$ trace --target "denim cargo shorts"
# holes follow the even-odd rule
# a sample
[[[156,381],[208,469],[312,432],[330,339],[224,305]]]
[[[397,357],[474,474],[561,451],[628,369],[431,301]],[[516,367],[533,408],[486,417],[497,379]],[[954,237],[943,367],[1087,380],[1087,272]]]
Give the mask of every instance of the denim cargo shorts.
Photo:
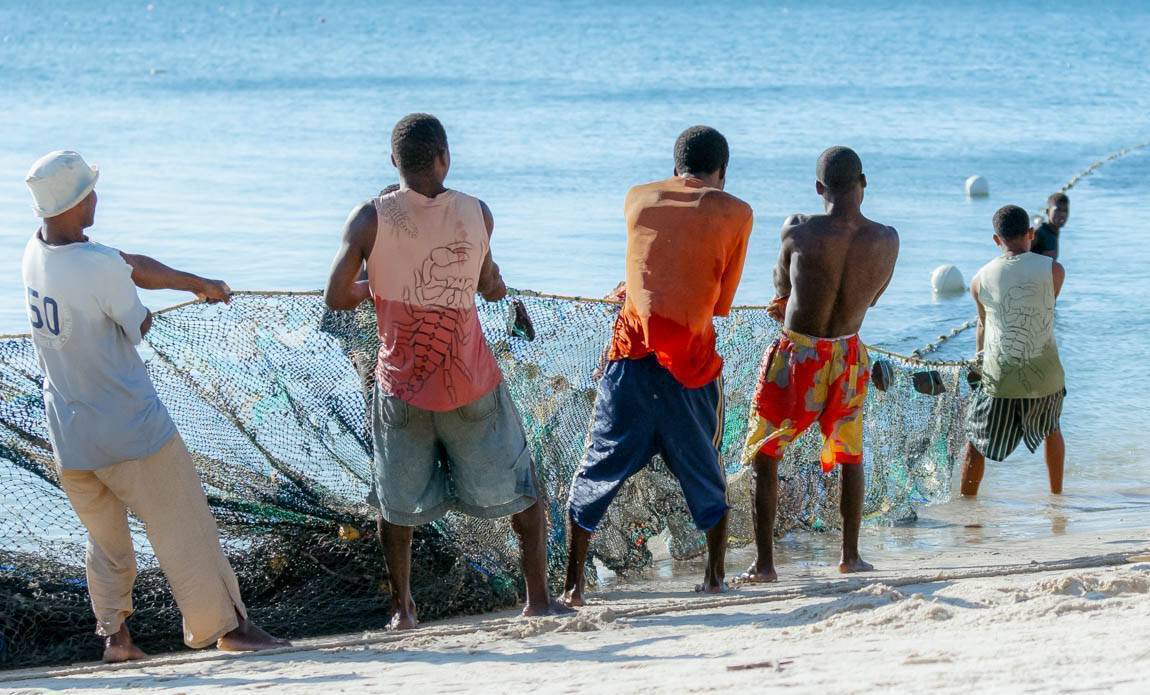
[[[372,425],[375,470],[374,499],[387,522],[403,526],[416,526],[435,521],[451,510],[483,518],[500,518],[528,509],[537,498],[532,461],[521,420],[504,382],[493,391],[453,411],[441,412],[425,410],[383,393],[376,386],[372,408]]]

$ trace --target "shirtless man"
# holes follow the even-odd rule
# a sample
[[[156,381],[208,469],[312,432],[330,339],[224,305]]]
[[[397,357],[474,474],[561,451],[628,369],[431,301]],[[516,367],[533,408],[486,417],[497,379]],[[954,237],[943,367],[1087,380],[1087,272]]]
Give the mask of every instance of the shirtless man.
[[[858,543],[865,489],[862,449],[862,410],[869,374],[868,355],[857,334],[868,309],[876,304],[891,280],[900,244],[896,230],[863,217],[860,209],[867,183],[858,154],[844,146],[824,150],[816,166],[816,190],[824,200],[826,215],[793,215],[784,222],[779,259],[773,275],[778,296],[772,304],[772,316],[784,324],[783,335],[770,346],[762,362],[745,456],[752,466],[754,486],[753,516],[758,558],[740,580],[748,582],[769,582],[777,580],[773,559],[773,535],[778,503],[778,467],[786,448],[817,420],[825,440],[820,459],[824,473],[843,463],[841,506],[844,527],[840,573],[867,571],[874,568],[859,557]]]

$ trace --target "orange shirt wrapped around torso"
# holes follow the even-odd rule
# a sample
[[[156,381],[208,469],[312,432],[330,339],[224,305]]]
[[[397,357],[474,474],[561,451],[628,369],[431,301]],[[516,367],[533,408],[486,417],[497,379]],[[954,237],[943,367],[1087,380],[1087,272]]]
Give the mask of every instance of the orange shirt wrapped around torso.
[[[729,313],[742,271],[753,220],[751,206],[735,197],[692,178],[677,177],[632,188],[627,195],[625,209],[628,237],[626,267],[626,299],[615,324],[606,359],[639,359],[652,354],[686,388],[699,388],[711,382],[721,374],[722,360],[715,350],[716,339],[712,319]]]

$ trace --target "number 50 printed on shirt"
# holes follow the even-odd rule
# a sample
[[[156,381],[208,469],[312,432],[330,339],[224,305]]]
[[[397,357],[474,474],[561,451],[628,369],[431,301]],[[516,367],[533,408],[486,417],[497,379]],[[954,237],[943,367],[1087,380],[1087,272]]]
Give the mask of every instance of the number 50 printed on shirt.
[[[29,322],[32,329],[39,333],[40,343],[47,347],[59,349],[68,341],[71,331],[71,318],[66,309],[62,310],[56,300],[48,296],[43,296],[36,290],[28,287],[27,292]]]

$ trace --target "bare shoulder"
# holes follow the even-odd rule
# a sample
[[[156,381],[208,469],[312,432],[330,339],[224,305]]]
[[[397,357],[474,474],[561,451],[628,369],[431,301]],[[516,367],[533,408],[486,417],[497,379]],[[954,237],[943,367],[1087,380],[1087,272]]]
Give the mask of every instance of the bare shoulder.
[[[888,225],[872,220],[867,220],[868,224],[868,230],[872,232],[875,236],[884,239],[897,242],[899,236],[897,230],[892,226]]]
[[[781,230],[781,237],[784,241],[791,240],[801,237],[807,230],[812,220],[812,216],[804,214],[791,214],[784,221]]]
[[[375,222],[377,217],[375,202],[374,200],[367,200],[354,207],[349,216],[347,222],[347,227],[361,227],[367,224]]]
[[[344,234],[347,241],[360,241],[374,239],[377,226],[377,214],[374,200],[369,200],[360,204],[352,210],[345,224]]]
[[[897,251],[900,243],[899,235],[895,227],[873,221],[869,221],[868,230],[876,242],[891,250]]]
[[[494,220],[493,215],[488,205],[483,200],[476,198],[480,208],[489,237],[492,234],[494,226]]]
[[[883,225],[884,233],[884,238],[894,253],[898,252],[900,245],[900,237],[898,231],[892,226]]]
[[[783,226],[784,229],[802,226],[808,224],[814,216],[805,214],[800,214],[796,213],[788,216],[784,221]]]

